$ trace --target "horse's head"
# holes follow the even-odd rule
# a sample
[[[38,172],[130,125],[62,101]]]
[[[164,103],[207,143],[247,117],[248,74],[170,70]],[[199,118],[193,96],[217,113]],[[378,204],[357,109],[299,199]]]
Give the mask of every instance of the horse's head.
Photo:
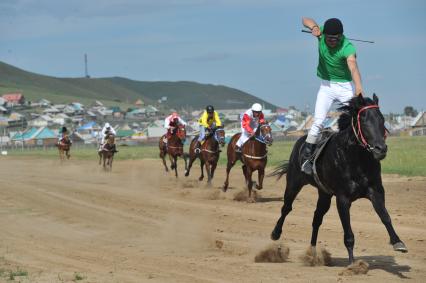
[[[115,144],[115,135],[111,133],[108,133],[106,139],[108,144],[111,145]]]
[[[179,125],[176,129],[176,136],[183,142],[185,141],[186,137],[186,129],[184,125]]]
[[[223,147],[225,144],[225,131],[223,127],[219,127],[215,129],[214,136],[218,143]]]
[[[378,105],[379,98],[374,93],[373,99],[365,98],[361,95],[358,96],[351,99],[348,106],[344,106],[339,108],[346,112],[340,117],[338,124],[340,130],[348,127],[350,122],[351,128],[358,143],[372,153],[373,157],[377,160],[383,160],[386,156],[387,150],[387,146],[385,141],[386,135],[385,121]]]
[[[270,146],[271,145],[272,145],[273,140],[272,135],[272,131],[270,126],[268,123],[264,123],[258,127],[258,129],[256,133],[256,139]]]

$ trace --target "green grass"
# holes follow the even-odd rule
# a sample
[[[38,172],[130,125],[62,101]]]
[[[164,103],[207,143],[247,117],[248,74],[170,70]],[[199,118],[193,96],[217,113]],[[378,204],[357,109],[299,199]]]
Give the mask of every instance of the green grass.
[[[408,176],[426,176],[426,137],[390,137],[387,142],[389,148],[387,157],[382,163],[382,172],[386,174],[398,174]],[[122,146],[118,147],[119,153],[115,156],[115,160],[158,159],[158,146],[154,145],[148,146]],[[269,147],[268,166],[277,166],[284,160],[288,160],[294,143],[293,141],[282,141],[275,142],[273,146]],[[56,148],[46,150],[17,150],[9,151],[9,156],[15,156],[58,159],[58,152]],[[72,159],[85,160],[93,160],[97,159],[97,153],[95,147],[74,148],[71,149]],[[220,165],[226,165],[226,147],[224,147],[219,162]]]

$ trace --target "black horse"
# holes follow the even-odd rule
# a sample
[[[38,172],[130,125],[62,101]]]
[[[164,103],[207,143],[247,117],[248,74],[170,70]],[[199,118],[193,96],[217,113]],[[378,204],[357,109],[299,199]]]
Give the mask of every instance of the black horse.
[[[284,204],[281,210],[281,215],[271,235],[272,240],[277,240],[281,237],[282,229],[285,218],[292,209],[292,203],[304,185],[310,184],[318,188],[319,195],[312,225],[313,229],[311,239],[311,246],[315,248],[319,229],[324,216],[329,209],[332,196],[335,195],[338,212],[344,231],[344,243],[348,251],[350,264],[354,261],[353,253],[354,237],[350,223],[350,212],[351,203],[359,198],[366,198],[371,201],[376,212],[385,226],[390,237],[390,241],[395,251],[407,252],[407,248],[397,235],[392,225],[390,217],[385,207],[384,189],[382,184],[380,160],[384,159],[387,152],[385,122],[378,105],[378,98],[374,93],[373,100],[357,96],[350,100],[348,105],[340,108],[343,112],[338,121],[339,132],[331,136],[329,141],[323,149],[321,155],[317,157],[315,166],[319,182],[312,177],[301,172],[300,155],[306,136],[299,139],[296,143],[292,151],[289,162],[282,165],[272,174],[280,177],[286,173],[287,184],[284,196]]]

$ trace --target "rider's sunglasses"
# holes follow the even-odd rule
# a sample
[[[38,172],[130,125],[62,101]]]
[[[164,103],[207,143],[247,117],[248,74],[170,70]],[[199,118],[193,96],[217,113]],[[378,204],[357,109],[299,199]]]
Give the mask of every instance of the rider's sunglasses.
[[[342,37],[342,35],[341,34],[337,35],[329,35],[325,34],[325,38],[326,40],[331,42],[335,42],[339,41]]]

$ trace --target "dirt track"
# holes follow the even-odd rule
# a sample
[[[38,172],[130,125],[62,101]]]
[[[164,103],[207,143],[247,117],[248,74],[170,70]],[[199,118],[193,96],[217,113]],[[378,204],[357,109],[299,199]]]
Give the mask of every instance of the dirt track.
[[[402,277],[412,279],[404,281],[426,282],[426,178],[413,178],[390,176],[384,176],[387,206],[397,232],[409,249],[409,253],[403,254],[392,251],[386,231],[367,200],[361,200],[354,203],[351,209],[353,229],[356,237],[355,256],[368,262],[370,266],[369,274],[349,277],[337,275],[347,263],[347,254],[343,244],[343,233],[334,203],[325,218],[319,234],[320,245],[332,253],[333,267],[305,267],[299,257],[309,245],[312,217],[316,203],[316,191],[307,186],[298,197],[284,227],[282,243],[290,248],[289,263],[254,263],[254,256],[271,242],[268,237],[280,213],[284,183],[268,178],[258,202],[254,204],[234,201],[233,197],[244,185],[239,165],[232,171],[229,191],[225,195],[218,190],[224,179],[224,168],[219,168],[212,189],[197,181],[199,174],[197,163],[188,178],[183,177],[182,164],[179,164],[181,177],[177,181],[172,175],[164,173],[159,160],[125,161],[115,162],[113,172],[106,174],[98,168],[96,162],[72,160],[62,166],[55,160],[1,158],[0,163],[1,184],[0,195],[0,270],[14,270],[18,267],[29,272],[28,278],[20,277],[23,282],[71,282],[78,272],[86,279],[77,282],[329,282],[400,282]]]

